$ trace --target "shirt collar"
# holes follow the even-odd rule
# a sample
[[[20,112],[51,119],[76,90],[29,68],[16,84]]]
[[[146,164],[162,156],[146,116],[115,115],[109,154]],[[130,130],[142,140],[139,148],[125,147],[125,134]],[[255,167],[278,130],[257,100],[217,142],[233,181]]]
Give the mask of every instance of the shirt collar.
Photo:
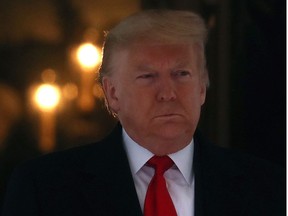
[[[184,177],[186,181],[189,185],[192,183],[193,171],[193,160],[194,144],[194,140],[192,139],[190,143],[184,148],[179,151],[172,154],[169,154],[169,156],[174,162]]]
[[[135,175],[146,163],[154,154],[149,151],[141,146],[133,140],[131,139],[127,133],[124,128],[122,132],[123,136],[124,147],[126,151],[128,158],[130,166],[131,172]],[[168,155],[174,162],[184,177],[187,183],[190,184],[192,183],[192,176],[193,171],[192,168],[193,160],[194,142],[192,138],[192,141],[184,148],[177,152]]]

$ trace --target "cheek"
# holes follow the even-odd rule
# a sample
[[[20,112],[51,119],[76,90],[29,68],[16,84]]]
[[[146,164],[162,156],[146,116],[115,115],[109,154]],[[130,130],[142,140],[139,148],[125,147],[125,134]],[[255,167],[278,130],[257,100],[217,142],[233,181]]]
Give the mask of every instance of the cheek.
[[[153,100],[153,98],[152,94],[149,94],[148,91],[140,91],[137,89],[130,89],[130,91],[125,93],[120,96],[119,101],[120,108],[119,112],[123,115],[125,115],[132,119],[141,121],[146,121],[151,113],[153,113],[155,108],[155,100]]]
[[[141,92],[139,92],[131,90],[132,91],[124,93],[121,97],[121,103],[122,107],[126,107],[125,108],[130,110],[130,112],[139,112],[149,105],[150,96]]]
[[[206,86],[204,82],[202,82],[200,78],[196,80],[195,81],[191,86],[194,86],[188,90],[189,91],[185,93],[188,95],[190,95],[192,94],[194,99],[194,103],[200,105],[198,106],[202,106],[205,102],[206,96]]]
[[[182,102],[182,104],[185,104],[187,108],[188,110],[189,108],[189,112],[194,112],[197,110],[195,109],[200,109],[203,104],[204,104],[206,95],[206,92],[203,88],[203,90],[198,87],[194,88],[188,88],[184,91],[181,92],[183,93],[179,96],[178,97]]]
[[[121,90],[123,91],[119,91],[117,95],[118,99],[119,109],[120,113],[121,111],[129,114],[129,112],[135,111],[135,107],[137,104],[137,97],[131,92],[134,92],[128,89],[130,88],[126,89],[125,88]]]

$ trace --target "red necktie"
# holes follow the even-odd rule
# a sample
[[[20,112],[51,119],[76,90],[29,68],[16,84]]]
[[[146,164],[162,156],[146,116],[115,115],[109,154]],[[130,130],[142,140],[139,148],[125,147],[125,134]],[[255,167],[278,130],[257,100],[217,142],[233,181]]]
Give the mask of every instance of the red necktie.
[[[147,165],[152,167],[155,169],[155,173],[148,187],[145,200],[144,209],[144,216],[177,216],[177,214],[171,198],[166,186],[166,182],[163,174],[175,163],[167,156],[153,156],[147,163]]]

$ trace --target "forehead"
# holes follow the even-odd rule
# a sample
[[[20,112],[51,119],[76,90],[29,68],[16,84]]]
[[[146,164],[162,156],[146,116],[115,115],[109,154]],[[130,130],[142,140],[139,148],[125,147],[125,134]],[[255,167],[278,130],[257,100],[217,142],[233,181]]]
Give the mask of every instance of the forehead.
[[[135,43],[118,52],[118,60],[124,63],[125,61],[129,66],[146,67],[159,67],[180,66],[184,66],[193,65],[196,61],[196,50],[194,45],[190,44],[175,44],[143,43]]]

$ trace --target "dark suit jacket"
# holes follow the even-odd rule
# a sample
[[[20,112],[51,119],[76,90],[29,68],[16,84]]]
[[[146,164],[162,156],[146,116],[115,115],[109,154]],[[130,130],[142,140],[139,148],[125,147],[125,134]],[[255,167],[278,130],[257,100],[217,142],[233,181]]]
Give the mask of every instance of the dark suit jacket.
[[[141,216],[142,214],[135,189],[126,154],[123,148],[121,126],[118,125],[108,137],[97,143],[47,155],[28,162],[18,167],[12,176],[3,210],[3,216],[86,216],[94,215],[101,216]],[[266,162],[213,146],[206,142],[200,135],[196,133],[195,138],[194,171],[195,175],[195,216],[280,216],[285,215],[285,192],[284,188],[285,178],[279,172]]]

